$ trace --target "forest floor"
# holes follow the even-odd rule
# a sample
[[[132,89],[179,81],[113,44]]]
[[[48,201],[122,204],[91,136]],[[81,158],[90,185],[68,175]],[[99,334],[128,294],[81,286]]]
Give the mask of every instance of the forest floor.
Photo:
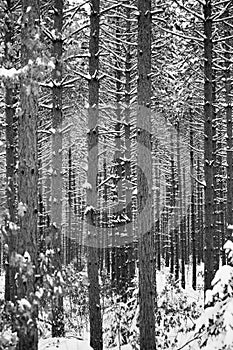
[[[198,266],[197,277],[197,289],[195,292],[192,287],[192,270],[187,265],[186,282],[186,288],[180,292],[179,289],[174,288],[169,285],[169,268],[163,267],[162,271],[157,271],[157,285],[158,303],[164,308],[163,303],[168,304],[168,308],[174,305],[175,308],[173,314],[179,312],[179,306],[177,310],[177,306],[180,302],[181,307],[180,314],[174,317],[181,317],[176,324],[179,323],[182,316],[182,302],[186,305],[191,306],[193,303],[198,304],[200,309],[203,307],[203,266]],[[89,335],[88,330],[83,332],[82,336],[80,338],[71,333],[64,338],[51,338],[50,332],[45,332],[41,337],[39,341],[39,350],[90,350],[92,349],[89,344]],[[180,344],[184,344],[186,341],[186,335],[181,332],[179,337],[177,335],[181,327],[170,327],[167,329],[163,329],[165,322],[159,327],[159,331],[162,337],[164,332],[167,332],[168,340],[171,343],[175,337]],[[115,340],[115,344],[111,344],[111,347],[106,347],[103,349],[120,350],[132,350],[132,346],[128,344],[119,346]],[[4,275],[0,275],[0,299],[3,299],[4,295]],[[114,319],[110,317],[110,318],[104,321],[105,322],[104,329],[108,329],[109,334],[114,326],[114,324],[106,325],[106,322],[115,323]],[[171,313],[169,317],[165,316],[165,319],[169,322],[174,318]],[[183,326],[186,327],[188,321],[187,318],[184,322]],[[104,333],[104,338],[107,336]],[[161,312],[162,318],[164,316]]]

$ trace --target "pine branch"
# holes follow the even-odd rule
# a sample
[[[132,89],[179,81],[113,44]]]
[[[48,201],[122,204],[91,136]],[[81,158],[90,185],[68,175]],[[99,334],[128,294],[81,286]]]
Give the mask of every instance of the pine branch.
[[[214,21],[217,19],[215,18],[220,18],[227,10],[231,4],[233,2],[229,1],[227,5],[223,8],[221,12],[216,14],[216,15],[212,17],[212,21]],[[215,6],[217,6],[216,4]]]
[[[79,28],[75,30],[71,33],[70,33],[66,39],[64,40],[66,41],[74,35],[77,34],[83,30],[83,29],[88,28],[89,28],[89,23],[86,24]]]
[[[186,7],[179,2],[178,0],[174,0],[175,3],[181,8],[185,10],[197,18],[203,22],[204,21],[204,17],[197,13],[191,10],[190,8]]]
[[[122,6],[120,5],[122,4],[117,4],[113,5],[101,11],[100,12],[100,16],[101,16],[107,12],[113,9],[115,9]]]
[[[221,38],[214,40],[213,39],[213,43],[216,43],[228,40],[233,38],[233,35],[228,36],[223,38]]]
[[[166,28],[161,28],[163,27],[158,26],[160,29],[164,31],[173,35],[175,35],[189,40],[193,40],[199,42],[201,42],[202,44],[203,40],[197,37],[187,36],[187,35],[176,32],[174,32]]]

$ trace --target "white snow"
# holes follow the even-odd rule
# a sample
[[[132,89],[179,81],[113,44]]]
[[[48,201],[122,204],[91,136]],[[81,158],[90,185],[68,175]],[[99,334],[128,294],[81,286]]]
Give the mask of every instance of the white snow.
[[[39,344],[38,350],[93,350],[92,346],[91,348],[88,341],[86,340],[82,340],[75,338],[49,338],[45,339],[40,339]]]
[[[21,308],[24,309],[24,308],[31,309],[31,305],[29,301],[27,299],[23,298],[19,300],[18,299],[18,303]]]
[[[92,190],[92,185],[88,182],[86,180],[82,187],[85,189],[90,190]]]
[[[21,217],[23,217],[25,214],[27,210],[27,208],[26,204],[25,204],[21,202],[19,202],[17,210],[18,211],[18,215]]]

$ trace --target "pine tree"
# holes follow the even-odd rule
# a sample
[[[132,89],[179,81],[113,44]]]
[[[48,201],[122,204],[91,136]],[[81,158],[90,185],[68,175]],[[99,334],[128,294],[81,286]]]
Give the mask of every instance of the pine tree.
[[[17,129],[16,124],[16,104],[18,100],[18,83],[8,81],[5,85],[5,101],[6,131],[6,192],[7,207],[9,212],[6,222],[8,252],[6,268],[5,283],[5,300],[9,300],[13,301],[16,295],[15,276],[16,271],[15,270],[11,263],[11,257],[16,253],[16,233],[13,228],[16,223],[16,175],[15,177],[16,169],[16,162],[17,158],[16,149],[17,149],[16,144]],[[13,9],[14,5],[14,1],[8,1],[6,5],[5,30],[5,55],[6,67],[11,67],[11,65],[18,64],[13,50],[8,49],[13,46],[15,35],[14,13]]]
[[[87,251],[87,266],[89,282],[89,307],[90,329],[90,344],[94,350],[102,350],[103,346],[102,333],[102,322],[100,300],[100,292],[98,272],[98,249],[96,217],[97,207],[97,187],[98,155],[98,117],[99,95],[99,44],[100,10],[100,0],[91,0],[90,28],[89,51],[90,52],[89,65],[89,75],[90,73],[89,88],[88,130],[88,164],[87,181],[90,186],[87,190],[87,208],[86,212],[87,222],[87,229],[88,233],[87,242],[88,246]]]
[[[140,350],[155,350],[155,281],[153,253],[154,245],[154,240],[152,228],[152,170],[151,147],[151,116],[150,112],[151,102],[151,0],[138,0],[138,7],[138,85],[137,90],[138,96],[137,127],[137,161],[138,169],[137,178],[138,222],[138,233],[139,281],[139,316],[140,346]]]
[[[40,53],[39,42],[39,31],[40,9],[38,0],[22,0],[22,7],[21,42],[21,66],[25,70],[20,79],[20,110],[18,118],[18,156],[19,160],[18,173],[18,216],[19,226],[18,245],[17,250],[27,261],[28,266],[32,268],[25,272],[23,277],[19,272],[17,283],[17,299],[25,298],[32,302],[35,289],[35,272],[37,268],[37,228],[38,206],[38,163],[37,140],[38,102],[37,68],[36,59]],[[19,339],[18,350],[30,349],[36,350],[38,341],[36,318],[37,313],[32,304],[31,326],[25,328],[19,329],[18,334]]]
[[[204,124],[204,169],[206,186],[205,187],[205,261],[205,290],[209,289],[214,275],[214,249],[213,245],[214,229],[214,199],[213,176],[213,129],[212,125],[213,121],[213,83],[212,78],[213,74],[212,70],[213,62],[212,24],[212,1],[206,0],[203,7],[204,13],[204,32],[205,34],[204,45],[204,115],[205,119]]]
[[[55,272],[61,271],[62,265],[62,235],[61,231],[62,209],[62,70],[62,45],[63,41],[62,37],[63,17],[63,0],[54,0],[54,29],[55,35],[53,39],[53,54],[55,65],[53,72],[52,105],[53,103],[52,116],[52,127],[54,131],[52,135],[52,165],[51,194],[51,232],[52,244],[54,248],[54,257],[53,261]],[[63,303],[63,299],[61,295],[54,296],[53,305],[52,332],[53,337],[64,336]]]

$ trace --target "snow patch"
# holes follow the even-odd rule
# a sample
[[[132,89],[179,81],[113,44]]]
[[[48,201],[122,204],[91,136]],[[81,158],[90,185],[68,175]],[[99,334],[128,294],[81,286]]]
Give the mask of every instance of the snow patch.
[[[38,350],[68,350],[66,349],[73,350],[93,350],[93,349],[86,340],[82,340],[75,338],[49,338],[47,339],[42,339],[39,341],[39,345]]]

